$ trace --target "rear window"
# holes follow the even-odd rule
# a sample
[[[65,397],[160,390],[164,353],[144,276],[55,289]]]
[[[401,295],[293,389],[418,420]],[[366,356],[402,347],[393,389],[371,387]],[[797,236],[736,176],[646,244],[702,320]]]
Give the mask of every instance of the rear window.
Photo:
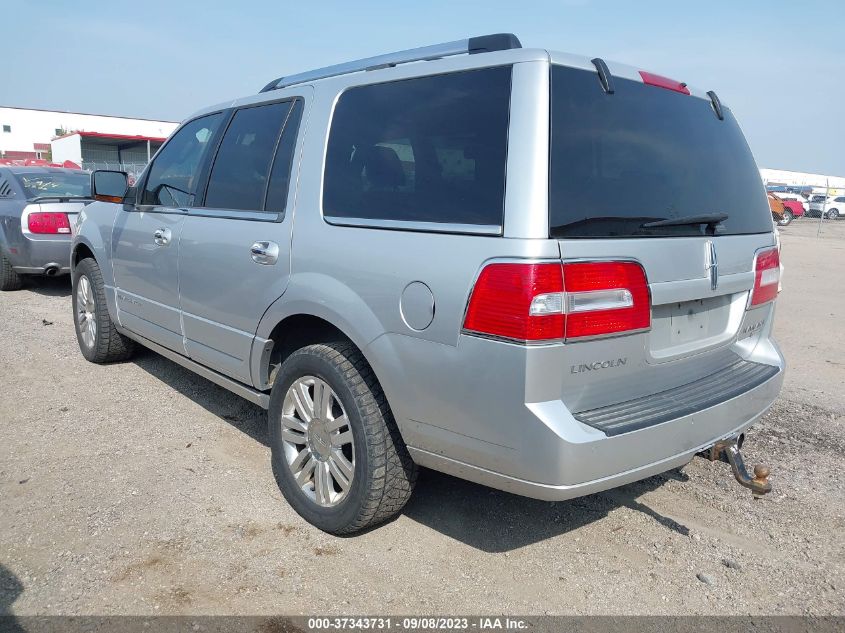
[[[58,171],[54,172],[19,172],[14,175],[23,188],[27,199],[46,198],[54,197],[61,198],[89,198],[91,194],[90,183],[91,175],[86,172],[69,172]]]
[[[716,229],[716,235],[772,232],[772,221],[757,167],[747,144],[730,110],[723,106],[724,121],[717,118],[709,101],[634,81],[614,78],[614,94],[604,93],[595,72],[556,66],[551,70],[551,131],[549,215],[551,237],[582,238],[612,238],[703,235],[708,229],[705,225],[642,227],[646,222],[722,213],[729,215]]]
[[[328,143],[324,183],[323,210],[327,218],[472,225],[501,227],[503,216],[511,70],[510,66],[418,78],[353,88],[341,94],[335,110]]]

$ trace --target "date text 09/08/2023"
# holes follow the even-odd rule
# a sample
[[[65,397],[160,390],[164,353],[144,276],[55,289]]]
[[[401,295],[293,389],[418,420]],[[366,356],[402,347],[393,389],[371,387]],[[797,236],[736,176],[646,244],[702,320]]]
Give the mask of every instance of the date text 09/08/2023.
[[[396,630],[400,631],[429,630],[523,630],[528,628],[528,623],[520,618],[497,617],[405,617],[401,618],[379,617],[316,617],[308,619],[307,625],[309,630]]]

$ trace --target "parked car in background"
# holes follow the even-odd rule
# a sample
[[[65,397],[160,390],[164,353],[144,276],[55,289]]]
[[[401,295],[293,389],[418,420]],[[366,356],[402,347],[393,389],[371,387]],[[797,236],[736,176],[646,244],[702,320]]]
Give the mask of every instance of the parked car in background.
[[[845,196],[828,196],[826,199],[825,196],[814,196],[811,200],[808,213],[806,215],[810,217],[819,217],[823,212],[827,219],[837,219],[845,214]]]
[[[400,511],[412,493],[418,465],[540,500],[563,500],[622,485],[682,466],[704,449],[731,461],[740,483],[760,495],[770,490],[765,467],[750,478],[738,457],[741,437],[774,403],[783,382],[784,360],[771,335],[780,274],[776,235],[752,154],[730,109],[713,94],[629,66],[520,46],[514,35],[493,35],[395,53],[273,80],[259,93],[197,111],[170,136],[133,188],[127,190],[125,173],[94,171],[92,193],[98,201],[83,209],[74,239],[72,309],[80,351],[92,363],[127,360],[139,343],[267,409],[273,474],[285,498],[307,521],[331,533],[350,533],[385,520]]]
[[[70,273],[70,246],[75,218],[81,209],[91,201],[90,174],[81,170],[38,166],[0,166],[0,290],[15,290],[20,288],[27,275],[58,275]]]
[[[797,201],[801,206],[803,211],[799,214],[794,214],[795,217],[805,214],[809,209],[809,199],[801,194],[788,192],[779,192],[775,191],[774,194],[784,201]]]
[[[784,221],[785,215],[785,207],[783,201],[773,193],[768,192],[767,197],[770,211],[773,219],[776,223],[780,224]]]
[[[783,195],[790,195],[788,194],[775,193],[771,194],[781,201],[783,208],[781,212],[781,218],[776,222],[781,226],[789,225],[794,219],[794,218],[803,216],[805,212],[803,205],[797,199],[784,199]]]

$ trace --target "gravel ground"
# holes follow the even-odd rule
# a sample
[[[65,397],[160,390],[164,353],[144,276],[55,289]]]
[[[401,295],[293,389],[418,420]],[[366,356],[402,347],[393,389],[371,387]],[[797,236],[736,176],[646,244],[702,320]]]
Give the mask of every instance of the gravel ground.
[[[727,465],[696,459],[680,473],[662,475],[612,491],[566,502],[552,503],[524,499],[426,471],[407,510],[396,521],[359,536],[335,539],[307,525],[284,503],[271,474],[263,411],[149,351],[129,363],[106,367],[90,365],[80,356],[73,333],[67,280],[43,281],[20,292],[0,294],[0,599],[0,610],[18,614],[370,614],[374,613],[627,614],[845,614],[845,399],[842,385],[845,344],[838,334],[845,309],[845,284],[835,262],[844,262],[845,221],[825,224],[822,239],[816,239],[816,223],[800,219],[782,231],[786,272],[776,328],[790,365],[785,391],[767,416],[748,434],[746,461],[771,465],[775,492],[759,502],[733,482]]]

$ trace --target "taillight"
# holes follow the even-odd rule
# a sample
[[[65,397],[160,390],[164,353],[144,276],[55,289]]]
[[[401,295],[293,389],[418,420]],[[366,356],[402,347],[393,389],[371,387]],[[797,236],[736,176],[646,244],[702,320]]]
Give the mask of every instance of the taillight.
[[[644,71],[639,71],[640,76],[645,84],[659,87],[678,92],[687,95],[691,94],[686,84],[660,75]]]
[[[548,263],[496,263],[486,266],[481,272],[471,295],[464,324],[464,331],[522,341],[568,340],[628,333],[647,329],[650,325],[651,309],[647,281],[643,268],[635,262],[579,262],[562,264]]]
[[[28,228],[31,233],[40,234],[70,234],[71,230],[67,214],[55,212],[39,212],[35,213],[30,213],[28,217]]]
[[[566,326],[566,339],[601,336],[647,329],[650,325],[651,311],[649,291],[645,273],[641,265],[633,262],[584,262],[563,265],[567,315]]]
[[[561,303],[555,304],[555,297],[560,301],[563,289],[562,269],[560,263],[494,263],[485,267],[481,272],[472,293],[465,318],[464,329],[472,332],[523,341],[553,340],[562,338],[565,320]]]
[[[764,251],[757,254],[754,267],[755,277],[754,286],[751,297],[750,306],[757,306],[772,301],[777,297],[780,278],[780,271],[779,250],[776,248]]]

